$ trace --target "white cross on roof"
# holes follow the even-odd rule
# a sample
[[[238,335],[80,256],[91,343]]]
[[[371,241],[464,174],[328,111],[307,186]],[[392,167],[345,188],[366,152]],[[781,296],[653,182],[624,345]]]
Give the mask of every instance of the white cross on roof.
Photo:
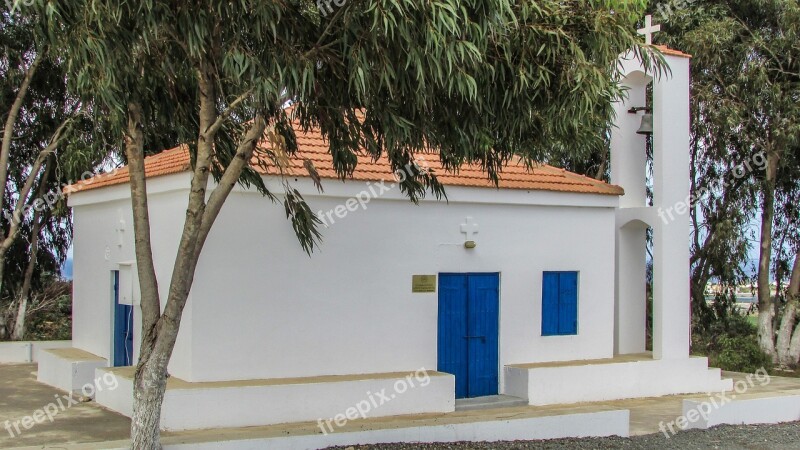
[[[641,29],[637,30],[639,34],[645,36],[647,46],[648,45],[652,45],[652,37],[654,33],[661,30],[661,25],[653,25],[652,20],[652,15],[647,15],[645,19],[645,27]]]

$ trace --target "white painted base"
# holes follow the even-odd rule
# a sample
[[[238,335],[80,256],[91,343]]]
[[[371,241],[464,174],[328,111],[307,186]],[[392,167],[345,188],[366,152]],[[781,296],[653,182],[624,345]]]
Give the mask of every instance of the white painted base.
[[[723,424],[739,425],[744,424],[767,424],[798,421],[800,417],[800,395],[769,397],[735,400],[720,405],[718,398],[715,402],[700,400],[683,400],[683,417],[686,419],[684,429],[704,429]]]
[[[509,366],[505,368],[505,394],[528,399],[530,405],[535,406],[649,397],[679,394],[728,391],[732,389],[732,380],[722,380],[719,369],[709,369],[706,358],[693,358],[669,360],[647,360],[612,363],[593,363],[569,365],[553,367],[529,367]]]
[[[574,437],[628,436],[629,422],[629,410],[614,411],[501,421],[453,424],[423,427],[379,430],[343,433],[324,435],[282,437],[243,441],[227,441],[201,444],[181,445],[167,445],[165,449],[184,450],[192,449],[209,450],[215,449],[238,450],[284,449],[289,450],[308,450],[325,448],[331,446],[361,445],[403,442],[414,443],[418,442],[435,443],[468,441],[469,442],[486,442],[551,439]]]
[[[64,391],[70,392],[81,391],[86,384],[93,385],[94,381],[95,369],[102,367],[106,367],[108,364],[106,360],[101,358],[85,359],[79,359],[62,356],[48,349],[41,351],[38,355],[38,368],[37,381],[55,387]]]
[[[28,363],[37,362],[41,351],[54,348],[66,348],[71,347],[71,341],[28,341],[4,342],[0,343],[0,364]]]
[[[229,440],[223,439],[213,442],[167,444],[163,447],[168,450],[313,450],[336,446],[367,445],[390,443],[442,443],[468,441],[475,442],[486,442],[553,439],[577,437],[599,437],[616,436],[629,437],[629,410],[623,410],[587,413],[570,414],[511,420],[503,420],[359,431],[328,434],[302,435]],[[119,450],[126,448],[120,445]]]
[[[365,376],[356,380],[318,382],[306,381],[289,384],[275,384],[265,380],[261,383],[231,384],[222,386],[206,383],[182,383],[181,387],[169,386],[165,394],[161,417],[161,425],[164,430],[183,430],[215,428],[242,427],[333,419],[338,415],[350,415],[349,420],[361,418],[358,408],[365,412],[364,417],[379,417],[426,413],[445,413],[454,411],[454,376],[447,374],[430,374],[429,382],[424,387],[414,378],[415,386],[401,393],[395,386],[408,384],[408,380],[402,376],[394,378]],[[96,398],[98,404],[130,417],[132,413],[133,379],[118,375],[118,389],[98,391]],[[99,379],[108,369],[98,369],[96,375]],[[380,394],[385,395],[388,400],[382,400]]]

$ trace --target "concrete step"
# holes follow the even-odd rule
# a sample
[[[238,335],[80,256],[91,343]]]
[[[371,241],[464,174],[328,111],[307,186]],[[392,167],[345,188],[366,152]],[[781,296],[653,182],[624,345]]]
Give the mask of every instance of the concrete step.
[[[526,399],[505,395],[495,395],[491,396],[463,399],[456,399],[455,404],[455,410],[460,411],[477,410],[486,409],[505,408],[519,406],[527,406],[528,403]]]

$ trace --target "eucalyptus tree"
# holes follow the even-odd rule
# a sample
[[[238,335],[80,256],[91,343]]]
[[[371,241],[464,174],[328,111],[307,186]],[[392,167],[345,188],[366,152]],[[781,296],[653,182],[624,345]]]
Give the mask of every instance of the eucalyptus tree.
[[[302,247],[309,253],[321,242],[317,219],[287,179],[281,192],[271,192],[249,163],[255,152],[273,174],[287,155],[297,151],[292,120],[304,129],[318,126],[327,141],[337,174],[345,179],[356,170],[356,154],[385,155],[395,169],[408,167],[417,152],[438,152],[447,171],[467,162],[479,164],[494,181],[508,160],[517,156],[530,163],[587,147],[604,138],[595,131],[612,119],[610,101],[622,95],[616,80],[618,55],[632,48],[648,65],[654,61],[639,43],[634,26],[644,2],[615,1],[403,0],[353,0],[320,12],[315,2],[302,0],[221,2],[217,1],[131,2],[61,0],[47,3],[51,33],[67,33],[72,46],[68,56],[72,85],[97,103],[124,141],[124,155],[129,165],[138,276],[141,289],[142,339],[135,375],[131,440],[134,448],[158,448],[160,411],[166,384],[167,368],[203,244],[230,191],[240,182],[283,204]],[[174,130],[175,143],[188,142],[192,159],[192,176],[184,226],[170,281],[157,279],[153,266],[144,164],[145,153],[158,150],[156,129],[167,126]],[[433,172],[413,171],[399,187],[412,200],[445,193]],[[169,283],[166,298],[159,296],[158,283]]]
[[[84,136],[81,131],[87,129],[89,122],[75,113],[81,109],[81,104],[67,92],[63,58],[59,59],[58,44],[43,37],[41,27],[44,23],[40,10],[27,2],[9,2],[0,14],[0,102],[3,106],[0,115],[3,124],[0,151],[0,273],[0,337],[7,335],[19,339],[24,335],[28,296],[32,287],[37,287],[39,276],[43,270],[58,273],[70,241],[71,223],[60,192],[63,182],[78,168],[92,168]],[[67,151],[72,143],[73,149],[80,148],[77,152]]]
[[[800,46],[798,38],[800,27],[800,7],[796,0],[697,1],[663,15],[669,41],[694,55],[692,72],[693,106],[693,151],[694,191],[699,194],[693,216],[693,296],[697,305],[701,302],[701,291],[712,276],[734,286],[748,278],[742,267],[751,249],[752,223],[761,223],[753,237],[759,244],[759,260],[756,279],[759,310],[759,345],[777,362],[796,365],[800,354],[800,330],[796,328],[798,277],[797,251],[800,240],[796,226],[798,220],[796,202],[800,183]],[[770,287],[771,274],[787,276],[790,285],[773,299]],[[788,349],[792,341],[797,343],[793,349]]]

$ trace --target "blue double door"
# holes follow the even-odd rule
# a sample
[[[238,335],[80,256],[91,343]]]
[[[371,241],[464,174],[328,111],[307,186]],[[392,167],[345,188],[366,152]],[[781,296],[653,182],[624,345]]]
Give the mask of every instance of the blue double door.
[[[120,275],[119,271],[112,271],[112,280],[113,288],[112,292],[114,304],[113,353],[113,366],[117,367],[124,366],[131,366],[133,361],[133,307],[130,305],[120,304]]]
[[[438,370],[455,376],[455,398],[471,398],[498,394],[499,348],[499,273],[441,273],[439,277],[438,332]]]

